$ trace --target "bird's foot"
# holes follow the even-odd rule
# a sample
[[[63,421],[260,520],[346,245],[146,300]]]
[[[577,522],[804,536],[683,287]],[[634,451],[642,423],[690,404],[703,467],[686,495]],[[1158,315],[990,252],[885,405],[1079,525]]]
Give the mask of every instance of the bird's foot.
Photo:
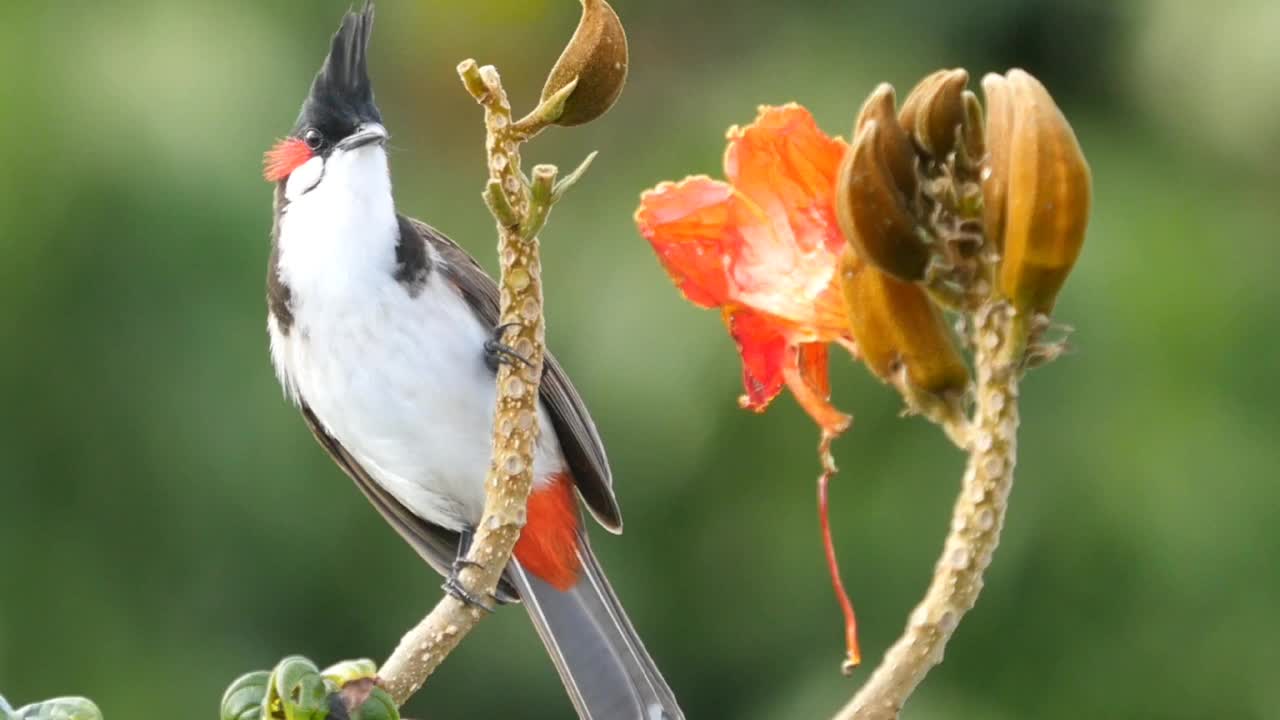
[[[459,534],[459,540],[456,556],[451,566],[451,571],[441,587],[449,594],[470,607],[475,607],[488,612],[493,612],[492,604],[498,600],[491,596],[491,602],[487,603],[466,589],[460,581],[460,573],[467,567],[482,567],[482,563],[471,560],[467,557],[474,539],[474,532],[468,529],[463,529]]]
[[[467,606],[479,609],[487,613],[493,613],[493,605],[497,599],[490,596],[487,602],[485,598],[480,597],[466,589],[459,580],[457,567],[448,576],[442,586],[443,590]]]
[[[494,328],[492,337],[486,340],[483,346],[485,364],[490,370],[496,372],[500,364],[513,364],[518,362],[530,367],[533,365],[532,361],[508,345],[502,342],[502,337],[508,329],[522,325],[514,322],[500,325]]]

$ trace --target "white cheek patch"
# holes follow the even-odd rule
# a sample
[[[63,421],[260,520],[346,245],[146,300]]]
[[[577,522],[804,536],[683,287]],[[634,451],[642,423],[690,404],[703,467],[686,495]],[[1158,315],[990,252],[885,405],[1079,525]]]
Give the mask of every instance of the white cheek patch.
[[[324,158],[316,156],[294,170],[290,175],[285,187],[285,196],[288,201],[292,202],[317,186],[323,177],[324,171]]]

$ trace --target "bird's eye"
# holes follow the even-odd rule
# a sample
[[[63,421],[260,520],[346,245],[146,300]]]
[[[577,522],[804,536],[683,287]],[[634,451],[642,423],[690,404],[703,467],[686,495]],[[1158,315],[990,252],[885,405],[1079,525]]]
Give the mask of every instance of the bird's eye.
[[[303,134],[302,140],[306,143],[307,147],[313,151],[318,151],[324,143],[324,139],[322,134],[317,128],[308,128]]]

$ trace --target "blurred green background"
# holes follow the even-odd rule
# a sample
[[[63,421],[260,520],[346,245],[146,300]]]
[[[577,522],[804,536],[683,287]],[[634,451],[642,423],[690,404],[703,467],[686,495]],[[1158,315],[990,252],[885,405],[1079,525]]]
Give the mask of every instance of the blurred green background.
[[[694,172],[718,175],[725,128],[752,120],[757,104],[801,101],[831,133],[846,132],[863,97],[882,79],[905,91],[928,70],[961,65],[977,75],[1019,64],[1042,78],[1073,121],[1095,173],[1096,204],[1084,255],[1059,304],[1058,319],[1076,327],[1073,354],[1031,377],[1023,392],[1025,426],[1011,516],[981,601],[908,709],[908,718],[1280,717],[1280,556],[1277,391],[1280,147],[1280,6],[1271,0],[789,2],[616,0],[633,48],[630,85],[612,114],[585,129],[552,131],[529,147],[525,161],[573,165],[591,148],[602,152],[587,178],[558,209],[544,238],[550,342],[590,403],[614,463],[628,534],[594,543],[634,619],[692,718],[820,718],[830,714],[866,676],[840,677],[841,623],[823,566],[815,515],[815,428],[786,396],[762,417],[738,411],[739,361],[717,317],[681,301],[630,220],[641,189]],[[271,190],[260,178],[261,154],[292,122],[347,2],[9,1],[0,10],[0,626],[0,691],[19,704],[65,692],[92,696],[111,719],[214,716],[222,689],[238,674],[300,651],[322,662],[361,655],[381,659],[439,595],[439,581],[385,525],[319,449],[277,387],[266,353],[264,287]],[[394,137],[393,171],[400,207],[441,227],[494,268],[492,223],[478,196],[484,176],[480,112],[456,81],[453,66],[466,56],[497,64],[519,108],[529,108],[578,13],[572,0],[381,1],[372,64],[380,104]],[[853,363],[834,362],[835,402],[858,417],[839,445],[833,516],[847,581],[858,607],[869,669],[895,635],[930,577],[963,461],[927,422],[897,419],[898,399]],[[420,718],[569,718],[572,711],[521,609],[486,620],[408,708]]]

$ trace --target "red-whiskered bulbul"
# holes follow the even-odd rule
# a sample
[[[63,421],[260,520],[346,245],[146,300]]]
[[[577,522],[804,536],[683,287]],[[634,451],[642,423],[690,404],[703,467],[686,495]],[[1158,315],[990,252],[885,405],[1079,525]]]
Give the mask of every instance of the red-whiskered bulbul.
[[[466,252],[434,228],[396,212],[385,149],[388,135],[375,102],[366,62],[374,11],[370,2],[363,11],[347,13],[290,135],[266,154],[266,178],[277,185],[267,293],[271,357],[280,381],[320,443],[397,532],[437,571],[451,579],[483,509],[495,400],[494,369],[508,349],[494,341],[499,312],[497,285]],[[606,455],[590,415],[558,361],[547,353],[538,414],[540,430],[526,524],[498,590],[500,601],[523,601],[581,717],[595,720],[684,718],[674,696],[639,639],[590,549],[577,496],[605,528],[619,533],[622,524]]]

